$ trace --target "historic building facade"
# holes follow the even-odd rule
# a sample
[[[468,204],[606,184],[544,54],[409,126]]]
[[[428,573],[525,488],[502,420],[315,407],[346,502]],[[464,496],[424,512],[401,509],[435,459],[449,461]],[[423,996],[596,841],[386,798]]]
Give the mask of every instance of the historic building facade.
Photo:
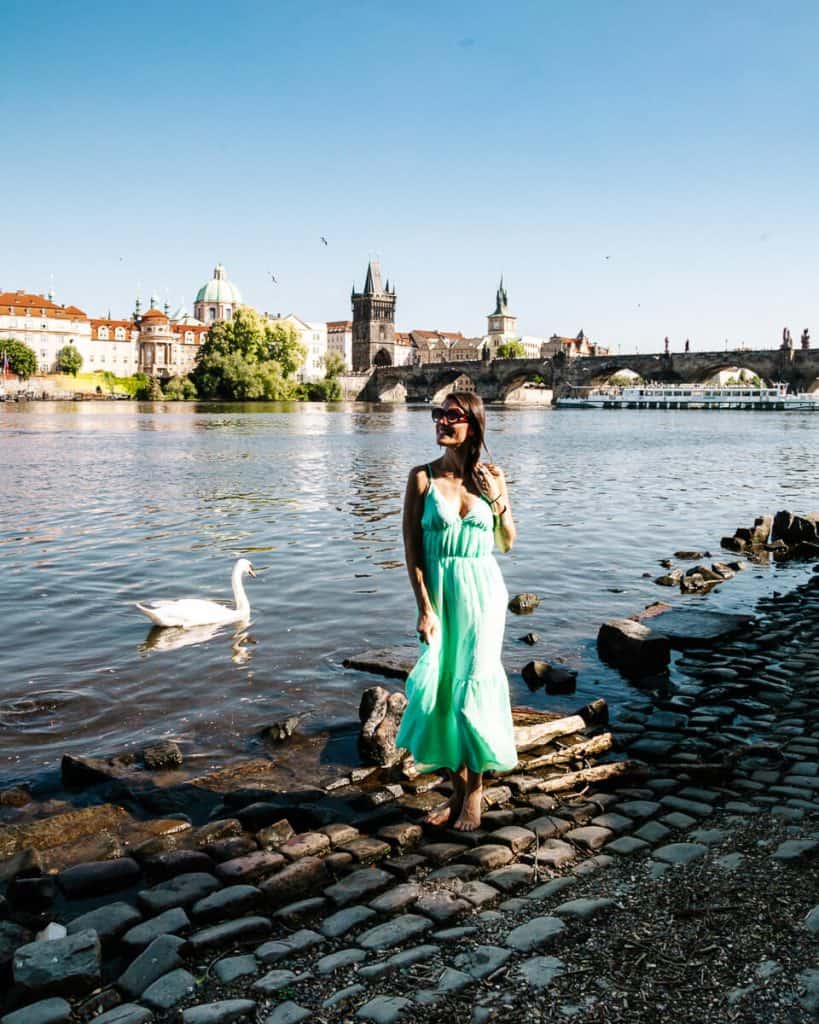
[[[344,360],[345,368],[351,371],[353,366],[352,349],[353,326],[352,321],[346,320],[344,321],[332,321],[327,323],[327,344],[328,352],[336,353]]]
[[[36,354],[38,373],[51,373],[56,369],[57,355],[61,349],[69,345],[74,345],[86,360],[91,338],[91,324],[85,312],[75,306],[57,305],[52,291],[46,296],[20,291],[0,293],[0,337],[12,338],[26,344]]]
[[[231,319],[236,310],[243,304],[241,294],[238,288],[228,280],[225,267],[218,263],[214,270],[212,279],[200,288],[196,296],[194,304],[194,317],[202,323],[211,324]]]
[[[354,284],[351,294],[351,302],[353,311],[352,332],[352,359],[354,372],[364,372],[375,366],[404,365],[412,359],[410,347],[397,342],[395,328],[396,295],[394,284],[391,290],[389,281],[382,285],[381,271],[378,261],[370,261],[362,291],[357,293]]]

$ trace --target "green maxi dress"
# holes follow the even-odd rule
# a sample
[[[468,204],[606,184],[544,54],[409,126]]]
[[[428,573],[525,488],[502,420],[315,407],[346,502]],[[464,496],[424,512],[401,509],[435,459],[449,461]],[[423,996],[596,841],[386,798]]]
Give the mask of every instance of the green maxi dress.
[[[461,518],[458,505],[447,501],[436,487],[430,473],[422,514],[423,572],[430,599],[441,625],[429,644],[421,642],[419,658],[406,683],[407,703],[395,744],[410,751],[419,769],[427,771],[443,767],[457,771],[463,764],[473,771],[514,769],[517,759],[507,678],[501,660],[508,593],[493,553],[493,516],[489,503],[482,499]]]

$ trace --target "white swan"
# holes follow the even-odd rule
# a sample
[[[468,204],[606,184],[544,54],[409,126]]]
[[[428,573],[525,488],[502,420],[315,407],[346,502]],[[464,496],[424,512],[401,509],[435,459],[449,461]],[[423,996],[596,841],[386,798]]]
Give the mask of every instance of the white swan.
[[[162,627],[174,627],[189,628],[205,625],[231,623],[249,619],[250,606],[241,580],[246,573],[254,578],[256,574],[249,560],[242,558],[235,563],[232,573],[231,581],[236,608],[232,608],[216,602],[201,599],[159,600],[147,604],[136,603],[136,607],[154,623]]]

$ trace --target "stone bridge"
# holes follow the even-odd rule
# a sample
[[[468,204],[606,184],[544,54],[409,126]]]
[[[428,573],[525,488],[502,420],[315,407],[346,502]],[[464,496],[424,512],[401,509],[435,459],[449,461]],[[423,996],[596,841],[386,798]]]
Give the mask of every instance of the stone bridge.
[[[768,383],[778,381],[787,382],[792,392],[819,390],[819,350],[775,350],[740,350],[678,354],[601,356],[570,358],[560,356],[544,359],[518,359],[448,363],[431,363],[420,366],[375,368],[359,395],[359,401],[376,401],[439,402],[459,377],[466,376],[474,383],[477,393],[487,402],[504,402],[510,394],[527,382],[540,380],[558,396],[573,386],[589,386],[601,384],[622,370],[631,370],[647,380],[669,383],[697,383],[705,381],[720,371],[736,367],[751,371]]]

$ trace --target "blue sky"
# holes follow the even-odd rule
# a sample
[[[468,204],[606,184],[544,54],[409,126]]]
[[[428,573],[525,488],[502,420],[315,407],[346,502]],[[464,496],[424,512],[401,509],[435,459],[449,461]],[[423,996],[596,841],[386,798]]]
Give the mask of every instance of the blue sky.
[[[368,257],[380,257],[384,274],[398,285],[398,326],[483,333],[501,271],[523,334],[586,333],[621,350],[659,351],[667,334],[677,350],[689,336],[695,349],[778,345],[785,324],[796,338],[809,325],[819,345],[819,248],[817,150],[819,4],[812,3],[510,2],[247,2],[29,2],[2,0],[4,69],[0,105],[7,135],[0,179],[0,288],[47,291],[52,277],[59,301],[75,303],[93,315],[130,313],[136,291],[188,304],[219,260],[255,307],[316,320],[348,318],[350,285],[361,285]]]

